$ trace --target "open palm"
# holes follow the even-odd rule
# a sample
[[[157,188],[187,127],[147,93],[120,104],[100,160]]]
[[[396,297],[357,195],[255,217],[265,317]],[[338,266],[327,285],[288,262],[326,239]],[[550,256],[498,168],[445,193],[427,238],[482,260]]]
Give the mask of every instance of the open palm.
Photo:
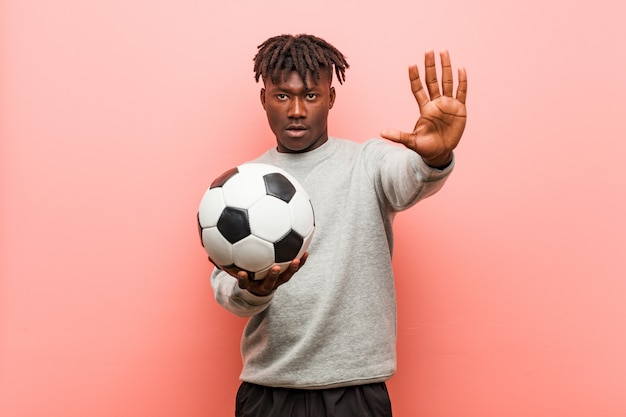
[[[413,150],[421,156],[430,166],[442,166],[450,162],[452,158],[452,152],[458,144],[465,128],[467,116],[465,103],[467,92],[467,78],[465,69],[461,68],[458,72],[459,82],[455,98],[453,95],[453,78],[449,54],[446,50],[440,53],[442,72],[442,87],[440,91],[436,70],[434,52],[429,50],[425,56],[425,72],[427,93],[422,84],[418,69],[416,65],[409,67],[409,75],[412,91],[418,103],[420,116],[412,133],[395,130],[385,130],[380,134],[383,138],[400,143]]]

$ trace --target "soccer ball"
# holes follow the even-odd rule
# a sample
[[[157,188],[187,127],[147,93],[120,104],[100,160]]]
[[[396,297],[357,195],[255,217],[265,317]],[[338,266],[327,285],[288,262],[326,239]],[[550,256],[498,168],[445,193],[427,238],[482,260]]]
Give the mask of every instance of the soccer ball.
[[[247,271],[251,279],[263,279],[274,265],[280,266],[282,271],[286,270],[293,259],[300,258],[305,252],[311,241],[315,227],[314,213],[309,197],[301,185],[290,174],[279,168],[268,164],[248,163],[229,170],[214,180],[201,199],[197,216],[201,242],[211,261],[220,268],[236,268]]]

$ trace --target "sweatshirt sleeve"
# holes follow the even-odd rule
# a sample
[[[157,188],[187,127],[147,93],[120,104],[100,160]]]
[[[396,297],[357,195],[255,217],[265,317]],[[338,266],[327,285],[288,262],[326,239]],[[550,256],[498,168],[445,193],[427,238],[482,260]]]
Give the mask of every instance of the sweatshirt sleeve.
[[[257,296],[246,290],[240,289],[235,278],[231,276],[227,273],[215,267],[211,276],[211,283],[214,293],[217,302],[229,311],[234,314],[241,317],[249,317],[264,311],[269,305],[273,297],[273,293],[266,296]]]
[[[365,160],[376,187],[379,198],[383,199],[385,203],[396,211],[405,210],[420,201],[434,194],[441,189],[452,171],[455,163],[454,156],[452,162],[444,169],[433,168],[426,164],[418,154],[406,148],[393,145],[381,140],[371,140],[366,147]]]

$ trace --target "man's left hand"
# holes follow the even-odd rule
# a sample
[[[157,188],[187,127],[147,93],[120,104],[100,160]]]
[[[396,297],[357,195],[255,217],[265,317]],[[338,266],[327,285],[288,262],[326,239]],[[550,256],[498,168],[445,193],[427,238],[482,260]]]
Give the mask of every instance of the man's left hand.
[[[442,87],[440,91],[436,70],[434,53],[432,50],[425,53],[425,72],[428,95],[423,87],[417,66],[413,65],[409,67],[409,75],[412,91],[418,103],[420,115],[413,132],[409,133],[397,130],[385,130],[380,133],[383,138],[402,144],[419,154],[428,165],[435,167],[445,166],[452,161],[452,152],[459,143],[466,124],[466,114],[467,76],[464,68],[458,69],[458,85],[455,98],[453,95],[453,79],[451,63],[448,51],[441,51],[440,55],[442,70]]]

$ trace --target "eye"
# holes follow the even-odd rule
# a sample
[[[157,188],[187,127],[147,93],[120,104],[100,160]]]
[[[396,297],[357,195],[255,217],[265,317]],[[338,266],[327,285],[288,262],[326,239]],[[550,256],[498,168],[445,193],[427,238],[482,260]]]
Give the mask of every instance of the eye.
[[[280,93],[276,95],[276,98],[281,101],[283,101],[287,100],[288,96],[286,94]]]
[[[312,93],[308,93],[306,96],[306,99],[310,101],[315,100],[317,98],[317,94]]]

